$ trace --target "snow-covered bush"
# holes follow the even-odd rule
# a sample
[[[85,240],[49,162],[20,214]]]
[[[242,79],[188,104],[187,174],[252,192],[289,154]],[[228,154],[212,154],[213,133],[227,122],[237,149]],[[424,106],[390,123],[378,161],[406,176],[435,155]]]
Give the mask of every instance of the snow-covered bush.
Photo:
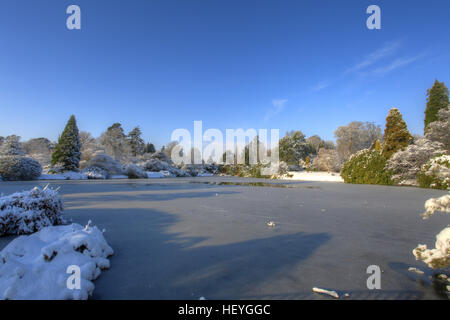
[[[191,176],[189,173],[172,165],[172,163],[169,158],[168,161],[170,162],[163,161],[156,157],[149,160],[144,164],[144,168],[146,171],[155,172],[166,171],[170,172],[171,175],[178,177],[187,177]],[[166,157],[166,161],[167,160],[167,156],[163,153],[159,153],[161,155],[165,155],[161,157]]]
[[[40,176],[42,172],[42,168],[38,161],[31,158],[15,155],[11,155],[9,156],[0,156],[0,176],[2,176],[3,180],[31,180],[36,178]]]
[[[364,149],[352,155],[349,160],[345,162],[341,171],[341,176],[346,183],[367,184],[383,184],[388,185],[392,184],[391,177],[391,173],[387,170],[385,170],[386,160],[382,155],[380,151],[367,149]]]
[[[308,166],[308,169],[313,170],[322,171],[335,172],[339,172],[342,167],[342,163],[339,154],[337,151],[338,150],[320,148],[318,153],[312,162],[312,164]]]
[[[107,172],[100,168],[96,167],[88,167],[84,169],[83,168],[82,173],[86,175],[88,179],[107,179],[108,175]]]
[[[64,221],[62,214],[63,207],[57,191],[47,187],[43,189],[36,187],[29,191],[21,192],[6,196],[0,197],[0,236],[11,234],[24,234],[36,232],[46,226],[62,224]]]
[[[438,142],[425,139],[419,139],[409,146],[404,150],[397,151],[387,162],[386,167],[387,170],[391,170],[393,174],[392,178],[394,182],[403,185],[417,185],[416,179],[421,167],[429,161],[433,157],[444,154],[446,152],[442,144]]]
[[[424,205],[426,210],[422,215],[423,219],[426,220],[436,212],[439,211],[443,212],[450,213],[450,193],[439,198],[432,198],[427,200]]]
[[[160,151],[154,152],[151,156],[152,159],[157,159],[168,163],[172,162],[171,158],[165,153]]]
[[[32,299],[75,300],[88,299],[92,294],[95,286],[92,281],[99,277],[101,271],[110,267],[109,256],[113,254],[113,249],[109,246],[100,230],[96,227],[87,226],[83,227],[77,223],[65,226],[53,226],[47,227],[32,235],[18,237],[6,246],[0,253],[0,299]],[[67,272],[74,272],[68,266],[76,266],[80,268],[80,289],[70,289],[69,284],[73,285],[74,283]]]
[[[157,172],[164,170],[169,171],[170,167],[168,163],[164,161],[162,161],[158,159],[150,159],[144,164],[144,168],[146,171]]]
[[[22,147],[26,155],[27,156],[32,158],[36,160],[44,167],[51,164],[51,154],[56,145],[49,140],[45,138],[34,138],[22,143]]]
[[[124,166],[124,174],[129,177],[128,178],[132,179],[147,178],[147,173],[140,167],[135,164],[128,164]]]
[[[89,161],[88,162],[88,168],[91,167],[95,167],[100,169],[106,172],[108,176],[115,175],[119,175],[123,174],[123,169],[120,163],[108,155],[106,154],[97,154]]]
[[[1,145],[0,148],[0,155],[3,156],[22,156],[24,155],[24,151],[22,149],[20,145],[20,137],[15,135],[11,135],[11,136],[6,137],[4,141]]]
[[[436,238],[435,249],[428,249],[426,245],[420,244],[412,251],[417,260],[421,260],[426,263],[429,267],[434,269],[441,268],[446,268],[450,266],[450,226],[448,226],[439,233]],[[426,219],[433,215],[436,211],[440,211],[450,213],[450,195],[448,194],[438,198],[432,198],[426,201],[425,205],[426,211],[422,216]]]
[[[429,267],[434,269],[441,268],[446,268],[450,266],[450,227],[445,227],[436,237],[435,249],[428,249],[426,245],[420,244],[412,251],[417,260],[421,260],[426,263]]]
[[[427,188],[443,189],[445,190],[450,188],[450,156],[446,155],[441,155],[443,156],[438,156],[429,160],[426,164],[422,166],[421,170],[418,174],[417,178],[420,186]]]
[[[435,141],[441,142],[444,146],[447,151],[450,152],[450,106],[449,106],[438,111],[438,120],[433,122],[429,123],[427,127],[425,137],[430,140]]]

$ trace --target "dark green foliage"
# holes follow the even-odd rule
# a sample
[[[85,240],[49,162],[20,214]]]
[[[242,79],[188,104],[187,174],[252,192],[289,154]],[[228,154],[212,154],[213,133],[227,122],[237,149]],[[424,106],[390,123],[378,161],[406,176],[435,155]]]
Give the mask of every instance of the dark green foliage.
[[[341,176],[346,183],[365,184],[375,184],[390,185],[392,184],[391,177],[391,173],[387,170],[384,169],[386,164],[386,158],[382,156],[381,152],[373,150],[366,149],[358,152],[351,157],[344,165],[341,171]]]
[[[428,128],[429,124],[437,120],[438,120],[438,113],[440,109],[446,108],[449,104],[449,89],[445,86],[444,82],[440,82],[436,79],[431,89],[427,89],[427,101],[425,113],[424,128],[424,133],[426,133]]]
[[[135,157],[144,153],[145,144],[142,138],[141,137],[142,133],[139,127],[139,126],[133,129],[127,136],[130,147],[131,153],[131,155]]]
[[[153,144],[151,143],[147,143],[145,148],[145,152],[148,153],[155,153],[156,151],[156,150]]]
[[[313,152],[313,147],[308,143],[306,141],[305,137],[301,131],[293,131],[286,134],[279,142],[279,158],[280,160],[292,165],[298,165],[300,160],[304,160],[309,154]]]
[[[383,156],[387,159],[391,157],[395,152],[404,148],[408,146],[412,142],[413,138],[409,132],[406,124],[402,117],[402,116],[398,109],[392,108],[389,113],[386,119],[386,125],[384,135],[384,142],[382,152]]]
[[[70,171],[79,169],[79,164],[81,157],[81,143],[79,137],[79,132],[77,127],[76,120],[74,115],[72,115],[66,125],[59,139],[55,149],[52,155],[52,165],[61,164],[65,170],[69,170]]]

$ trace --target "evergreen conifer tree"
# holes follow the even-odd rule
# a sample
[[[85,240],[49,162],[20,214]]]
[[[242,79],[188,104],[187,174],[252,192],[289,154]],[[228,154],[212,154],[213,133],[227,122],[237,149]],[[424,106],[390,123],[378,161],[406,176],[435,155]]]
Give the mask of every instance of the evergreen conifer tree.
[[[151,143],[147,143],[146,146],[146,153],[155,153],[156,151],[156,150],[153,144]]]
[[[428,125],[433,122],[438,120],[438,113],[440,109],[446,108],[449,104],[449,89],[445,86],[444,82],[440,82],[436,79],[431,89],[427,89],[427,101],[425,113],[424,128],[424,133],[427,133]]]
[[[61,135],[58,140],[55,150],[52,155],[52,165],[58,164],[62,164],[65,170],[71,171],[79,169],[79,164],[81,157],[81,143],[79,137],[79,131],[77,127],[76,120],[73,114],[68,121]]]
[[[382,155],[387,159],[391,157],[395,152],[409,145],[413,138],[409,132],[406,124],[402,117],[402,116],[398,109],[392,108],[389,113],[386,119],[386,125],[384,135],[384,142],[382,151]]]
[[[128,139],[131,151],[132,156],[136,157],[138,154],[142,154],[144,151],[144,145],[145,147],[144,141],[141,137],[142,133],[139,127],[140,126],[138,126],[128,133]]]

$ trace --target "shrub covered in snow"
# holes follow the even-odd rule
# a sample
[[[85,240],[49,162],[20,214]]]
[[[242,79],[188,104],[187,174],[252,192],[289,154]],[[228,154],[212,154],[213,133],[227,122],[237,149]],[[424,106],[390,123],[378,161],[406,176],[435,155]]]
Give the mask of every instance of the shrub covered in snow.
[[[346,183],[367,184],[383,184],[388,185],[392,184],[390,170],[385,170],[386,160],[382,155],[380,151],[367,149],[364,149],[351,156],[349,160],[345,162],[341,171],[341,176]]]
[[[394,182],[404,185],[415,185],[417,176],[422,166],[428,162],[432,158],[445,153],[445,149],[441,143],[425,139],[419,139],[405,149],[397,152],[387,161],[386,168],[387,170],[391,170],[393,174],[392,178]]]
[[[101,270],[110,268],[108,257],[113,254],[113,249],[109,246],[100,230],[96,227],[87,226],[83,227],[77,223],[65,226],[53,226],[47,227],[32,235],[18,237],[6,246],[0,253],[0,299],[41,299],[76,300],[87,299],[92,295],[94,288],[92,281],[99,277]],[[79,288],[71,289],[69,285],[77,285],[68,271],[73,273],[74,269],[69,269],[70,265],[79,267],[80,275]]]
[[[443,189],[445,190],[450,188],[450,156],[446,155],[438,156],[429,160],[426,164],[422,166],[417,178],[420,186],[428,188]]]
[[[439,268],[446,268],[450,266],[450,226],[448,226],[439,233],[436,238],[435,249],[428,249],[426,245],[420,244],[412,251],[417,260],[421,260],[426,263],[429,267],[434,269]],[[432,198],[426,201],[425,205],[426,211],[422,216],[426,219],[433,215],[436,211],[440,211],[450,213],[450,195],[448,194],[438,198]]]
[[[412,251],[417,260],[421,260],[426,263],[429,267],[434,269],[441,268],[446,268],[450,266],[450,227],[445,227],[436,237],[435,248],[431,249],[427,249],[427,245],[420,244]]]
[[[106,171],[98,167],[88,167],[84,169],[83,168],[82,173],[86,175],[88,179],[107,179],[107,177],[108,175]]]
[[[46,187],[43,190],[37,187],[31,190],[0,197],[0,236],[11,234],[24,234],[36,232],[44,227],[64,223],[62,215],[63,206],[57,191]]]
[[[108,155],[106,154],[97,154],[89,161],[88,162],[88,168],[91,167],[95,167],[100,169],[104,171],[108,176],[115,175],[119,175],[123,174],[123,169],[120,163]]]
[[[153,172],[158,172],[164,170],[168,171],[170,168],[169,164],[167,162],[159,160],[160,159],[149,159],[144,165],[145,170]]]
[[[430,140],[435,141],[441,142],[446,150],[450,153],[450,106],[449,106],[438,111],[438,120],[433,122],[429,123],[426,129],[425,137]]]
[[[167,171],[168,172],[173,176],[180,177],[187,177],[191,176],[189,173],[181,169],[174,167],[169,158],[169,162],[163,161],[156,157],[149,160],[144,164],[144,168],[146,171],[153,172]],[[160,157],[168,157],[163,153],[154,153],[158,155],[164,155]]]
[[[42,171],[42,168],[38,161],[31,158],[15,155],[8,156],[0,156],[0,176],[2,176],[3,180],[31,180],[39,177]]]
[[[124,166],[124,174],[129,177],[128,178],[132,179],[147,178],[147,173],[140,167],[135,164],[128,164]]]
[[[322,171],[335,172],[339,172],[342,167],[342,163],[339,154],[336,150],[330,149],[320,148],[316,158],[315,157],[312,163],[308,167],[308,169],[313,170]]]
[[[20,145],[20,137],[15,135],[11,135],[11,136],[6,137],[0,147],[0,155],[3,156],[22,156],[24,155],[24,151],[22,149]]]

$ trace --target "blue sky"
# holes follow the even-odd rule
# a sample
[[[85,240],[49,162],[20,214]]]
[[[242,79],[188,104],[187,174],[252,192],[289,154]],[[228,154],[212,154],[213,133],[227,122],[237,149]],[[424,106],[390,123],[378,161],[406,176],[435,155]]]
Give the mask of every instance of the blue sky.
[[[193,129],[193,120],[202,120],[204,129],[213,128],[279,128],[282,135],[288,130],[300,129],[307,135],[319,134],[322,138],[332,139],[335,128],[353,121],[373,121],[383,126],[388,110],[392,107],[399,108],[413,133],[422,133],[426,91],[436,78],[450,86],[450,2],[446,0],[411,1],[321,0],[226,0],[134,0],[124,1],[46,0],[40,1],[2,0],[0,4],[0,136],[18,134],[24,139],[44,136],[55,140],[71,114],[76,114],[80,130],[86,130],[97,136],[114,122],[121,122],[127,132],[138,124],[144,132],[144,138],[160,146],[169,141],[172,131],[177,128]],[[82,12],[82,30],[69,31],[66,27],[66,8],[72,4],[80,5]],[[381,7],[382,30],[366,29],[366,7],[374,3]]]

